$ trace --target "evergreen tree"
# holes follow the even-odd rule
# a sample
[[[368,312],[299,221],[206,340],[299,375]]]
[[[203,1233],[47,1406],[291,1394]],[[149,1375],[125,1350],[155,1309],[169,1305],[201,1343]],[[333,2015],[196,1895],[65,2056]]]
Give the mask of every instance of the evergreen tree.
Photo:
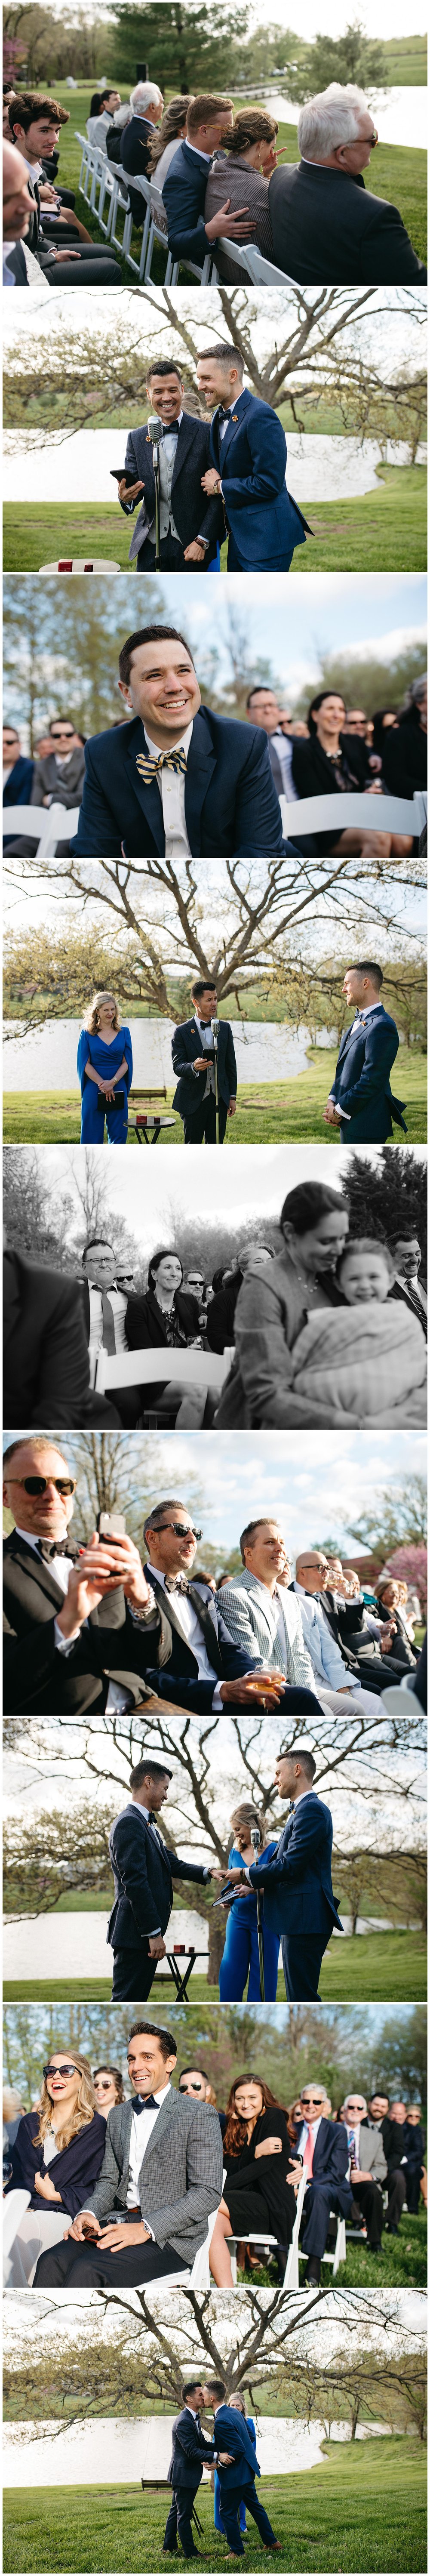
[[[162,9],[145,0],[140,8],[132,6],[129,0],[120,0],[112,15],[111,49],[115,58],[115,76],[120,80],[135,79],[137,62],[146,61],[150,78],[158,81],[167,97],[176,91],[190,93],[230,88],[235,71],[237,77],[243,75],[243,50],[246,43],[248,14],[246,7],[228,5],[228,0],[218,0],[214,12],[203,0],[165,0]]]

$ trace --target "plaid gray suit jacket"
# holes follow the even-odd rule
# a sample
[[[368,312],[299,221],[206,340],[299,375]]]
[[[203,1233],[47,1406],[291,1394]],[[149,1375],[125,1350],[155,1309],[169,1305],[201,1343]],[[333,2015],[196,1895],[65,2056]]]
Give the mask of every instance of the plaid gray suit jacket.
[[[204,2241],[209,2214],[218,2206],[222,2191],[223,2159],[221,2131],[216,2110],[209,2103],[194,2102],[170,2088],[159,2110],[139,2175],[139,2195],[142,2218],[151,2230],[160,2249],[169,2244],[189,2264]],[[103,2163],[90,2207],[98,2219],[115,2216],[119,2206],[126,2212],[129,2171],[129,2145],[135,2099],[109,2111]]]
[[[237,1645],[244,1649],[255,1667],[256,1651],[266,1669],[283,1669],[288,1682],[315,1692],[315,1678],[308,1650],[304,1643],[300,1607],[296,1596],[285,1586],[282,1590],[282,1603],[286,1632],[283,1653],[276,1625],[276,1606],[268,1592],[257,1582],[247,1568],[235,1581],[220,1587],[216,1597],[223,1619]]]

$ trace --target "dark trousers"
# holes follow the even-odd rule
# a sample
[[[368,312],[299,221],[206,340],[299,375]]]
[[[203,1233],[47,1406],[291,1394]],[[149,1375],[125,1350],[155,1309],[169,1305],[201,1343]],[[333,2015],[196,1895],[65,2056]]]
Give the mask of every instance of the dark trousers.
[[[57,2287],[67,2289],[74,2287],[84,2288],[109,2286],[135,2287],[189,2267],[168,2244],[163,2250],[151,2241],[113,2252],[88,2242],[80,2245],[74,2240],[64,2241],[40,2257],[34,2278],[34,2286]]]
[[[367,2237],[370,2246],[380,2245],[382,2232],[384,2211],[382,2192],[379,2185],[373,2180],[368,2183],[362,2183],[358,2187],[355,2178],[352,2185],[354,2202],[362,2210],[366,2225]]]
[[[389,2168],[387,2180],[388,2193],[387,2225],[389,2230],[398,2226],[402,2209],[406,2200],[407,2190],[407,2167]]]
[[[345,2216],[345,2210],[341,2208],[340,2198],[335,2188],[323,2182],[314,2181],[309,2186],[305,2202],[305,2226],[303,2236],[303,2250],[313,2263],[320,2262],[326,2246],[331,2210]],[[345,2196],[342,2192],[343,2201]]]
[[[245,573],[254,573],[260,571],[272,572],[289,570],[294,549],[288,554],[281,554],[275,559],[261,559],[250,561],[242,556],[231,533],[229,533],[227,567],[228,572],[240,570]]]
[[[287,2000],[319,2000],[318,1989],[319,1977],[324,1949],[321,1937],[304,1936],[283,1934],[281,1938],[282,1960]]]
[[[121,268],[114,258],[106,254],[98,254],[95,247],[93,255],[82,261],[82,252],[90,247],[79,243],[79,258],[59,262],[43,264],[43,273],[49,285],[59,290],[65,286],[86,287],[91,285],[112,286],[120,287],[122,283]]]
[[[420,2206],[420,2174],[423,2169],[416,2167],[409,2171],[407,2175],[406,2188],[407,2209],[410,2214],[418,2214]]]
[[[208,1096],[201,1099],[195,1109],[184,1116],[184,1144],[198,1144],[204,1141],[211,1145],[216,1143],[215,1097],[211,1090]],[[220,1141],[224,1139],[227,1117],[227,1103],[220,1098],[219,1103],[219,1119]]]
[[[156,1970],[156,1958],[150,1957],[146,1942],[142,1940],[139,1947],[116,1949],[113,1958],[112,1989],[112,2000],[122,2000],[145,2001],[150,1993]]]
[[[175,2550],[176,2536],[179,2537],[184,2556],[188,2558],[197,2555],[192,2527],[192,2514],[195,2498],[201,2482],[200,2474],[194,2485],[179,2486],[173,2493],[164,2536],[163,2551]]]
[[[170,570],[196,571],[200,568],[192,563],[187,565],[184,561],[184,549],[182,544],[170,533],[160,540],[160,547],[161,569]],[[147,537],[139,550],[136,561],[136,571],[153,571],[155,567],[155,545]]]
[[[224,2486],[220,2470],[220,2506],[228,2547],[238,2556],[245,2555],[239,2525],[239,2515],[241,2500],[255,2522],[261,2537],[266,2546],[274,2544],[275,2536],[264,2508],[259,2499],[256,2486],[252,2479],[242,2479],[236,2488]]]

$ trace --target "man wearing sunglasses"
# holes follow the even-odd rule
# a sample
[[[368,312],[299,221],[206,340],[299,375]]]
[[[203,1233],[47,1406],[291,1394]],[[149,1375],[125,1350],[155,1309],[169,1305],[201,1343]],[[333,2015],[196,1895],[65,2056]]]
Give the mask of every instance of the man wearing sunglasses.
[[[99,1539],[96,1531],[81,1549],[69,1537],[76,1481],[62,1452],[43,1434],[12,1443],[5,1452],[3,1498],[15,1525],[4,1547],[4,1677],[5,1707],[8,1714],[79,1713],[94,1707],[112,1714],[148,1702],[148,1692],[140,1679],[141,1633],[135,1609],[147,1595],[138,1548],[128,1536],[114,1542]]]
[[[49,727],[50,750],[48,756],[41,759],[36,764],[30,803],[37,807],[59,803],[67,809],[72,809],[80,804],[85,770],[85,751],[83,737],[76,731],[73,718],[67,716],[53,718]]]
[[[294,1707],[294,1690],[286,1691],[283,1673],[263,1668],[256,1651],[253,1667],[248,1654],[235,1644],[225,1624],[209,1584],[201,1574],[190,1582],[197,1545],[202,1535],[181,1502],[169,1499],[153,1507],[144,1524],[144,1537],[149,1557],[144,1569],[147,1597],[141,1608],[142,1674],[159,1694],[200,1713],[225,1707]]]
[[[300,111],[297,125],[300,163],[276,169],[269,183],[269,208],[272,226],[274,263],[301,284],[426,284],[427,272],[415,252],[397,208],[365,187],[363,173],[379,140],[363,91],[354,85],[332,82],[327,90],[309,99]]]
[[[334,2122],[324,2116],[325,2086],[309,2080],[303,2087],[300,2098],[302,2122],[297,2131],[296,2153],[300,2157],[308,2180],[304,2209],[303,2250],[307,2257],[305,2286],[314,2286],[320,2282],[321,2262],[324,2254],[332,2211],[348,2218],[352,2208],[352,2193],[348,2175],[349,2161],[347,2131],[343,2122]]]

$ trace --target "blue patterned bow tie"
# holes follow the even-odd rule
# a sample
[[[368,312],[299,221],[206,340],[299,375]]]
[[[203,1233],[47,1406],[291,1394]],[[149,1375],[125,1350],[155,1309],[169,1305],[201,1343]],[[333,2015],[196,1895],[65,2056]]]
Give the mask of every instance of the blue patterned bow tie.
[[[136,757],[136,767],[145,784],[151,783],[152,779],[164,769],[179,774],[186,775],[187,763],[185,751],[182,747],[170,753],[161,753],[156,757],[139,753]]]

